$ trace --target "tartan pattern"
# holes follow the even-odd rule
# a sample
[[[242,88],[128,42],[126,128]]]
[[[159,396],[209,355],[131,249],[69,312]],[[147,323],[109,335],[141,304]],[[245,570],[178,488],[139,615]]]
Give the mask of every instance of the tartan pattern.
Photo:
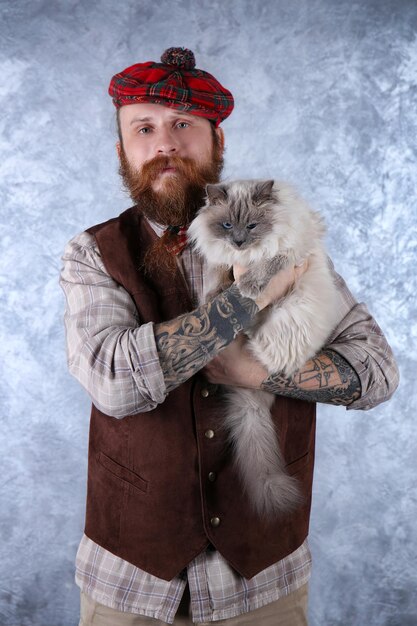
[[[173,255],[179,255],[184,249],[187,245],[187,227],[171,227],[173,226],[167,228],[164,234],[164,241],[166,249]]]
[[[146,62],[133,65],[112,77],[109,87],[109,94],[112,98],[116,108],[129,104],[144,102],[160,104],[209,119],[215,122],[216,127],[231,114],[234,106],[233,96],[214,76],[200,69],[186,69],[154,62]]]

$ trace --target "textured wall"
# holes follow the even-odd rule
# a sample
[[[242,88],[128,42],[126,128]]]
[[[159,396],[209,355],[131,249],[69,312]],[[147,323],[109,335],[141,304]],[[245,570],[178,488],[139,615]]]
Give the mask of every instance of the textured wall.
[[[114,112],[106,91],[110,75],[135,61],[157,59],[165,47],[182,44],[195,50],[198,65],[216,74],[236,95],[236,111],[224,125],[227,139],[227,176],[278,176],[292,180],[327,218],[329,247],[337,267],[359,299],[366,301],[390,340],[401,366],[402,383],[393,401],[368,413],[348,413],[342,408],[320,407],[311,544],[315,560],[310,602],[312,626],[409,626],[417,624],[416,428],[413,422],[417,403],[416,368],[416,163],[417,5],[415,0],[158,0],[0,0],[1,251],[0,398],[1,406],[0,623],[5,626],[76,626],[79,596],[73,582],[73,562],[83,523],[89,400],[66,371],[62,315],[64,301],[57,284],[63,245],[75,233],[124,209],[129,202],[120,189],[114,145]]]

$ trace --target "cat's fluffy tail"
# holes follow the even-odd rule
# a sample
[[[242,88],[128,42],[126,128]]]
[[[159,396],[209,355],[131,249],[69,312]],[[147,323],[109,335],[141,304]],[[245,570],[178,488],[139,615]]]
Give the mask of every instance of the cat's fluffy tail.
[[[256,512],[265,517],[287,513],[295,509],[302,501],[297,480],[286,473],[270,412],[274,398],[272,394],[263,391],[234,388],[228,388],[228,406],[226,418],[226,424],[234,447],[235,459],[244,487]]]

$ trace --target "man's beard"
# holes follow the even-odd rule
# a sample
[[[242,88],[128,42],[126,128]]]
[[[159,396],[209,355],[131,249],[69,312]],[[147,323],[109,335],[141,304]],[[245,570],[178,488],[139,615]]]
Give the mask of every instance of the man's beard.
[[[123,147],[121,147],[119,172],[125,186],[131,197],[142,213],[150,220],[164,226],[186,226],[191,222],[197,211],[203,204],[206,185],[219,182],[223,164],[223,151],[216,138],[213,142],[213,154],[209,162],[201,164],[189,158],[175,156],[171,157],[161,156],[145,162],[140,170],[133,168],[128,160]],[[176,268],[176,258],[167,248],[174,235],[167,231],[149,249],[144,260],[145,268],[149,274],[161,270],[165,270],[172,274]],[[166,167],[175,167],[175,174],[161,174]],[[159,191],[155,191],[152,185],[161,176]]]

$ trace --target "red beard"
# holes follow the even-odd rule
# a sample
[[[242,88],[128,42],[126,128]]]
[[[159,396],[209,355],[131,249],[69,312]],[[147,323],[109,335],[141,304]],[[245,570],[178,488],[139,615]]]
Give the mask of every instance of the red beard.
[[[198,209],[202,206],[205,194],[205,185],[219,182],[223,164],[222,149],[218,143],[214,140],[212,160],[204,165],[196,163],[193,159],[175,156],[171,157],[161,156],[145,162],[140,170],[135,169],[130,165],[122,146],[120,156],[120,165],[119,172],[126,188],[142,213],[151,220],[161,225],[170,226],[188,225],[195,215]],[[170,238],[176,236],[167,232],[157,240],[145,256],[145,269],[150,273],[163,270],[174,273],[176,269],[176,258],[166,247]],[[160,190],[154,191],[152,186],[159,176],[167,167],[173,167],[176,171],[174,175],[170,175],[162,181]]]

